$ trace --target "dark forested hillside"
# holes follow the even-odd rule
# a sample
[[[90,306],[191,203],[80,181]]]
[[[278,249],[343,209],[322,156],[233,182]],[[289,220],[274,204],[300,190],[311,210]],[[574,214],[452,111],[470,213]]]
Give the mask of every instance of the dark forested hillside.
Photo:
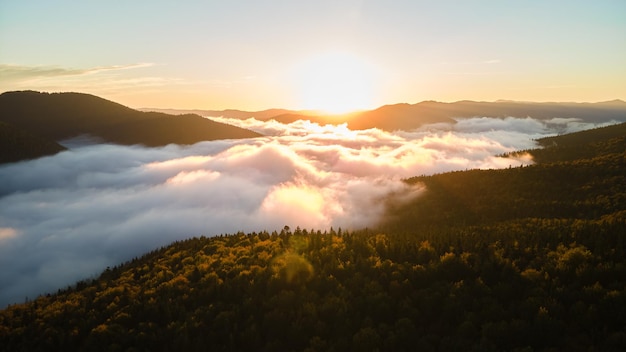
[[[565,135],[543,138],[537,141],[544,147],[531,151],[535,161],[541,163],[546,163],[554,161],[569,161],[578,159],[591,158],[600,155],[604,155],[618,153],[624,150],[623,140],[626,135],[626,122],[621,124],[577,132]]]
[[[523,218],[551,218],[594,219],[626,209],[626,123],[542,140],[548,147],[529,151],[537,161],[538,165],[497,170],[474,170],[411,178],[408,182],[425,188],[424,194],[409,205],[391,209],[386,224],[391,230],[402,230],[444,225],[448,226],[473,225]]]
[[[48,155],[52,155],[65,149],[63,146],[53,141],[36,136],[24,130],[2,122],[0,122],[0,164],[35,158]]]
[[[233,126],[220,123],[192,114],[177,116],[154,112],[141,112],[92,95],[77,93],[42,93],[31,91],[19,91],[0,94],[0,121],[52,142],[87,134],[104,139],[105,141],[124,144],[141,144],[149,146],[159,146],[172,143],[183,144],[191,144],[206,140],[246,138],[259,137],[258,133]]]
[[[0,311],[0,345],[7,351],[59,350],[204,351],[208,350],[307,351],[383,350],[396,351],[466,350],[471,351],[536,350],[587,350],[618,351],[626,347],[626,314],[625,217],[596,220],[537,219],[453,230],[433,229],[402,236],[363,231],[349,233],[306,231],[233,235],[215,238],[198,238],[174,244],[103,273],[96,281],[79,282],[75,287]]]
[[[96,279],[79,282],[75,286],[0,311],[0,349],[11,351],[54,350],[188,351],[223,350],[287,351],[624,351],[626,345],[626,135],[607,135],[605,139],[579,137],[579,156],[559,146],[560,139],[553,140],[550,158],[533,166],[503,170],[467,171],[415,178],[407,181],[425,188],[424,194],[412,203],[391,207],[389,217],[379,228],[359,231],[286,229],[280,232],[243,233],[213,238],[194,238],[170,245],[104,272]]]
[[[259,137],[260,134],[244,129],[210,120],[200,116],[191,114],[175,116],[156,113],[145,120],[138,120],[125,123],[121,126],[117,125],[104,128],[97,134],[102,138],[124,144],[142,144],[148,146],[160,146],[172,143],[181,144],[193,144],[202,141],[209,140],[250,138]]]

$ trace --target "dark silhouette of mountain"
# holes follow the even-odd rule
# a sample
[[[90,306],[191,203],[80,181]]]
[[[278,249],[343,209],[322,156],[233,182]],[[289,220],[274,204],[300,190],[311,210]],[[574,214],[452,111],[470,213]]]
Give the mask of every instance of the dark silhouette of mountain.
[[[426,102],[422,103],[426,108],[444,111],[448,117],[474,117],[478,116],[495,117],[531,117],[536,119],[567,118],[574,118],[589,122],[606,122],[614,120],[621,121],[625,120],[626,108],[626,103],[619,100],[615,100],[610,102],[588,103],[558,103],[552,102],[540,103],[507,101],[485,102],[462,101],[454,103],[449,103]]]
[[[284,109],[270,109],[259,111],[246,111],[233,109],[219,110],[184,109],[169,109],[147,108],[143,108],[139,111],[152,112],[159,112],[176,115],[181,114],[195,114],[208,117],[222,117],[240,119],[255,118],[259,120],[265,121],[273,119],[277,116],[285,114],[295,114],[305,116],[313,116],[321,114],[317,111],[307,110],[295,111]]]
[[[615,121],[626,121],[626,103],[616,100],[616,101],[597,103],[535,103],[502,101],[487,102],[462,101],[451,103],[446,103],[427,101],[416,104],[405,104],[387,105],[377,109],[361,113],[347,121],[349,126],[354,129],[363,129],[376,127],[391,131],[396,130],[409,130],[419,128],[425,124],[438,123],[454,123],[454,118],[489,117],[499,118],[512,117],[523,118],[530,117],[542,120],[557,118],[579,119],[583,121],[597,123]]]
[[[349,127],[355,129],[360,129],[379,128],[390,131],[399,130],[410,130],[418,128],[425,124],[440,123],[454,123],[452,117],[443,110],[435,106],[431,106],[429,102],[412,105],[406,104],[386,105],[374,110],[361,113],[356,116],[347,123]]]
[[[61,140],[84,134],[88,134],[99,131],[104,128],[121,124],[129,121],[146,119],[150,117],[137,112],[125,106],[90,95],[79,93],[54,93],[50,94],[31,91],[5,92],[0,97],[0,120],[30,131],[40,136],[56,140]]]
[[[0,97],[0,120],[44,138],[56,141],[86,134],[101,138],[109,142],[128,144],[143,144],[149,146],[159,146],[171,143],[190,144],[206,140],[244,138],[252,138],[261,136],[257,133],[233,126],[223,124],[192,114],[177,116],[154,112],[141,112],[92,95],[77,93],[42,93],[31,91],[3,93]]]
[[[260,134],[244,129],[210,120],[201,116],[192,114],[174,116],[165,114],[155,113],[154,115],[150,114],[150,118],[126,122],[121,125],[110,126],[99,131],[98,136],[108,140],[123,144],[142,144],[148,146],[160,146],[172,143],[181,144],[193,144],[202,141],[224,139],[236,139],[260,137]]]
[[[191,112],[206,116],[221,116],[242,119],[253,117],[260,120],[268,120],[273,119],[283,123],[289,123],[299,120],[308,120],[322,124],[336,124],[347,123],[351,129],[360,129],[379,128],[387,131],[416,129],[426,124],[439,123],[454,123],[456,118],[487,117],[503,118],[508,117],[515,117],[522,118],[531,117],[536,119],[547,120],[554,118],[578,119],[582,121],[597,123],[615,121],[621,122],[626,121],[626,103],[620,100],[595,103],[541,103],[506,101],[501,100],[494,102],[459,101],[452,103],[446,103],[431,101],[426,101],[415,104],[403,104],[385,105],[374,110],[338,115],[327,115],[312,111],[294,111],[278,109],[273,109],[257,112],[248,112],[236,110],[166,110],[170,112]]]
[[[551,156],[535,165],[501,170],[472,170],[413,178],[407,182],[425,186],[424,194],[410,203],[389,205],[389,219],[376,229],[358,231],[285,229],[279,232],[241,233],[211,238],[195,238],[171,244],[116,267],[106,269],[97,279],[81,281],[72,287],[0,310],[0,344],[6,351],[57,350],[151,350],[362,351],[375,350],[402,351],[556,351],[560,350],[623,351],[626,347],[626,240],[626,137],[623,124],[574,135],[547,139]],[[573,143],[579,143],[578,155],[566,149]]]
[[[43,156],[52,155],[57,153],[66,149],[66,148],[55,142],[47,139],[41,138],[22,129],[13,126],[6,123],[0,122],[0,164],[36,158]]]

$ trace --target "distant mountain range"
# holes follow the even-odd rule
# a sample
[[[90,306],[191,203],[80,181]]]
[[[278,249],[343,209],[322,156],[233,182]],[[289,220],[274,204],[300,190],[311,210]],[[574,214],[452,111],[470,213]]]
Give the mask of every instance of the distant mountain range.
[[[210,120],[195,114],[188,114],[176,116],[158,112],[142,112],[92,95],[77,93],[56,93],[50,94],[31,91],[19,91],[0,94],[0,134],[3,138],[0,142],[0,162],[10,162],[53,154],[64,149],[57,141],[84,135],[89,135],[109,142],[129,145],[138,144],[149,146],[163,146],[171,143],[182,144],[191,144],[206,140],[252,138],[261,136],[260,134],[244,129]]]
[[[207,118],[220,116],[239,119],[254,117],[264,121],[272,119],[284,123],[306,120],[322,124],[334,124],[347,123],[351,129],[379,128],[388,131],[416,129],[426,124],[439,123],[454,123],[456,118],[483,117],[531,117],[545,120],[553,118],[572,118],[595,123],[615,121],[626,122],[626,102],[619,100],[596,103],[536,103],[505,101],[487,102],[462,101],[451,103],[428,101],[415,104],[386,105],[374,110],[338,115],[327,115],[311,110],[296,111],[283,109],[274,109],[252,112],[237,110],[199,110],[145,109],[137,110],[91,95],[79,93],[43,93],[32,91],[19,91],[0,94],[0,163],[11,162],[53,154],[65,148],[57,142],[86,134],[106,142],[130,145],[163,146],[171,143],[182,144],[191,144],[207,140],[249,138],[260,137],[258,133],[214,121]]]
[[[543,120],[554,118],[573,118],[588,122],[597,123],[615,121],[626,121],[626,102],[617,100],[595,103],[539,103],[507,101],[502,100],[494,102],[461,101],[450,103],[446,103],[431,101],[426,101],[415,104],[402,104],[386,105],[373,110],[341,115],[325,115],[315,111],[296,111],[280,109],[274,109],[252,112],[237,110],[186,110],[164,109],[140,109],[144,111],[157,111],[175,114],[186,113],[193,113],[204,116],[216,117],[221,116],[231,118],[244,119],[252,117],[264,121],[272,119],[284,123],[289,123],[299,120],[308,120],[322,124],[332,124],[347,123],[351,129],[360,129],[379,128],[387,131],[416,129],[426,124],[437,123],[454,123],[456,118],[487,117],[503,118],[508,117],[516,117],[521,118],[530,117]]]

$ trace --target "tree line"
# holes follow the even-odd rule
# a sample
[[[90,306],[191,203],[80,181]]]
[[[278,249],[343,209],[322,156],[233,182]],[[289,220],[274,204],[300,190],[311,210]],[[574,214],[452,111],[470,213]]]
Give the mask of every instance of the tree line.
[[[625,135],[580,145],[580,151],[562,147],[545,148],[551,158],[534,166],[501,170],[474,170],[408,179],[409,183],[426,185],[424,194],[412,203],[390,206],[386,220],[375,228],[350,231],[339,229],[317,230],[285,227],[282,231],[243,233],[182,240],[105,271],[96,279],[82,281],[70,287],[0,311],[0,351],[74,350],[113,351],[227,351],[238,350],[273,351],[428,351],[451,350],[484,351],[621,351],[626,349],[626,139]]]

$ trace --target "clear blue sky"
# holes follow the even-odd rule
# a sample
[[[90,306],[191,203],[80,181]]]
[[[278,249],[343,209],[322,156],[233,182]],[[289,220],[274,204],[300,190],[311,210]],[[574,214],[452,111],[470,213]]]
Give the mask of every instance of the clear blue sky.
[[[365,0],[275,1],[68,1],[0,0],[0,91],[28,89],[48,91],[77,91],[91,93],[134,107],[204,108],[209,109],[235,108],[253,110],[275,107],[296,108],[364,108],[400,102],[512,99],[538,101],[599,101],[626,97],[626,1],[552,1],[548,0],[502,1],[369,1]],[[336,106],[340,97],[347,106]]]

